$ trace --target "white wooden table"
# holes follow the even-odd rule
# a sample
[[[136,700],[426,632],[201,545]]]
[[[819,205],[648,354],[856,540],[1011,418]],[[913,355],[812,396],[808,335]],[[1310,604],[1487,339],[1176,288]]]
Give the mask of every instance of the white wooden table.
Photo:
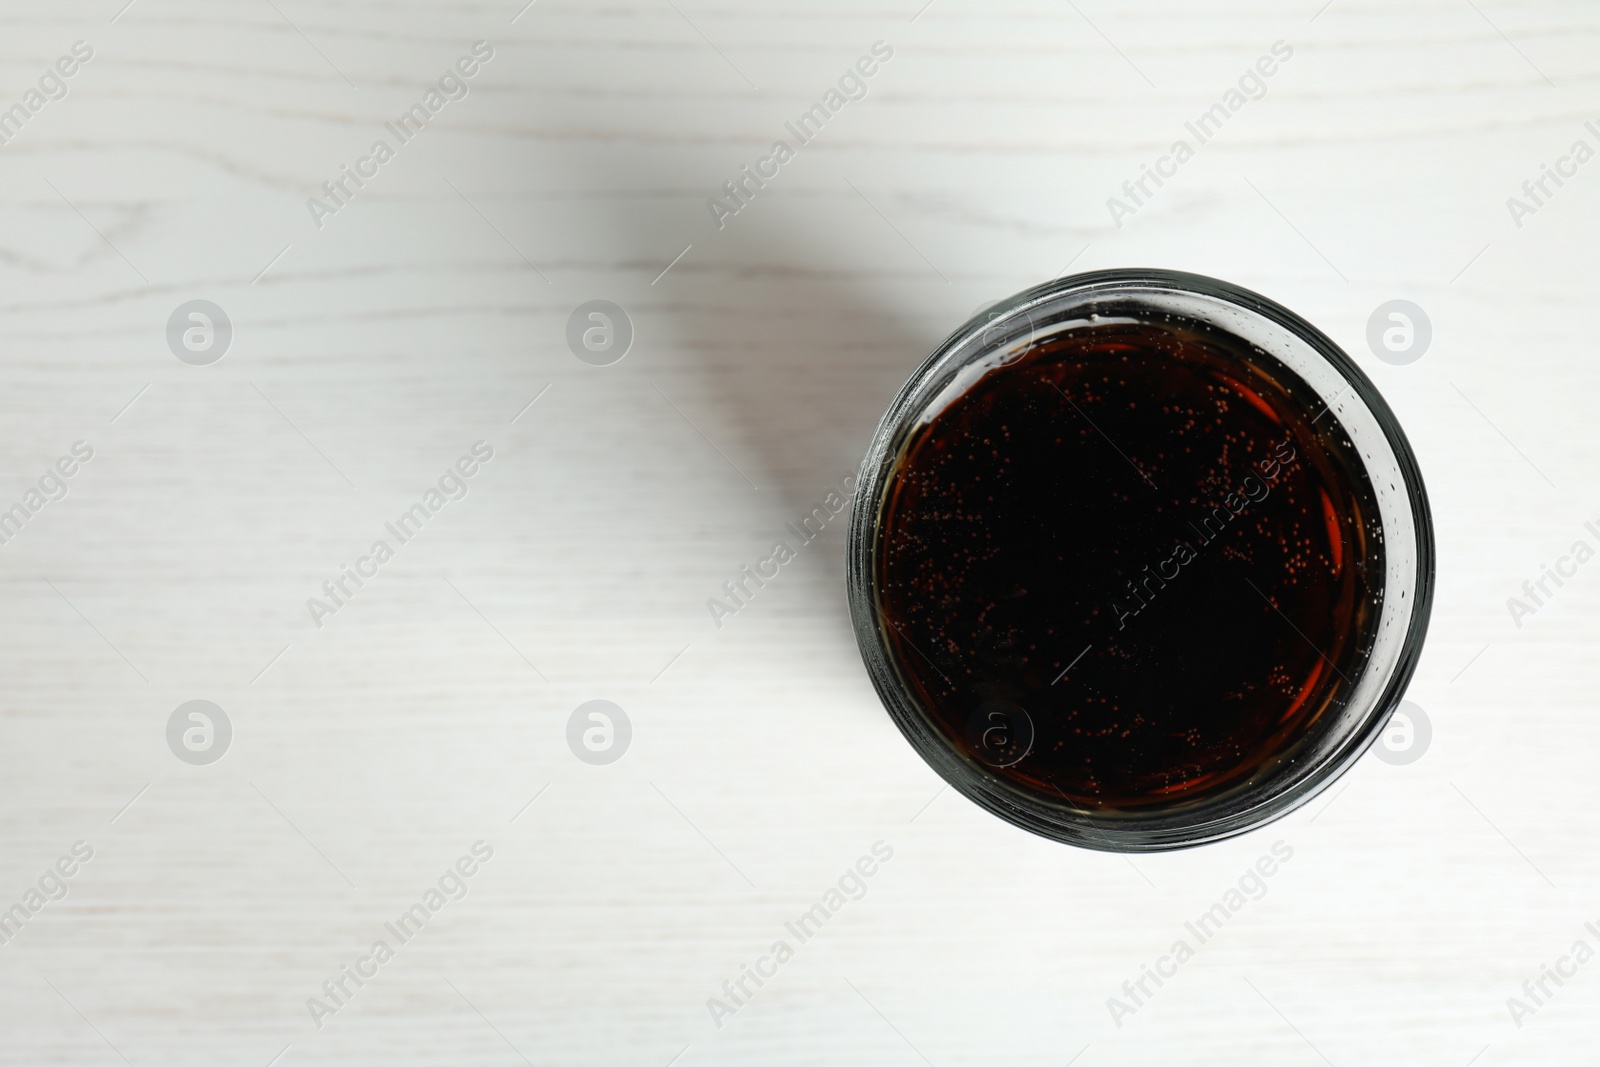
[[[473,2],[7,0],[0,9],[0,110],[20,103],[0,152],[0,503],[27,517],[0,550],[0,908],[23,907],[0,954],[0,1062],[19,1064],[937,1064],[1591,1064],[1600,964],[1586,963],[1515,1022],[1507,1003],[1597,925],[1595,657],[1600,564],[1583,565],[1530,616],[1514,621],[1505,603],[1600,522],[1593,311],[1600,163],[1588,162],[1517,220],[1506,201],[1594,132],[1600,11],[1578,2],[1265,3],[922,3]],[[1441,550],[1434,626],[1410,696],[1433,721],[1432,747],[1409,767],[1365,759],[1333,795],[1265,831],[1211,848],[1132,861],[1035,840],[942,788],[881,711],[862,671],[843,606],[842,517],[720,628],[705,605],[855,467],[881,409],[922,356],[978,306],[1064,271],[1136,264],[1202,271],[1260,290],[1308,316],[1348,348],[1398,411],[1425,467]],[[1132,1015],[1107,1008],[1278,840],[1293,858]],[[1107,208],[1281,40],[1293,55],[1130,215]],[[1434,341],[1421,361],[1391,367],[1366,348],[1368,315],[1396,297],[1426,309]],[[594,298],[623,306],[636,335],[620,363],[590,366],[568,350],[568,316]],[[624,758],[596,767],[568,749],[568,717],[592,699],[624,708],[633,734]],[[168,718],[191,699],[222,707],[233,733],[223,759],[193,766],[168,747]],[[194,366],[168,346],[168,316],[193,299],[223,308],[233,336],[221,360]],[[787,930],[878,842],[893,856],[804,944]],[[404,543],[386,530],[481,440],[494,454]],[[881,40],[892,53],[805,143],[788,130]],[[707,202],[780,140],[796,150],[719,230]],[[493,50],[406,141],[391,129],[481,39]],[[481,840],[492,856],[431,914],[426,895]],[[772,975],[716,1014],[706,1004],[758,964]],[[386,928],[419,902],[429,921],[403,943]],[[40,480],[80,441],[94,453],[67,478]],[[348,166],[369,174],[335,203],[321,190]],[[93,54],[58,83],[50,73],[80,40]]]

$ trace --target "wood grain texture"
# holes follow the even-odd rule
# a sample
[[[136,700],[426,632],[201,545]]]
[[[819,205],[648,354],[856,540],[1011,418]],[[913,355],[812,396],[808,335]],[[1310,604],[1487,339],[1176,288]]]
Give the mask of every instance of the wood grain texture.
[[[1600,964],[1584,967],[1518,1028],[1505,1003],[1600,920],[1593,836],[1598,565],[1585,567],[1519,628],[1504,603],[1600,521],[1592,312],[1599,164],[1590,162],[1517,227],[1505,201],[1598,123],[1600,10],[1583,2],[1264,3],[794,3],[712,0],[442,2],[0,2],[0,110],[16,102],[79,39],[95,56],[0,149],[0,508],[11,506],[79,439],[95,456],[0,552],[0,909],[81,839],[95,855],[0,951],[0,1063],[29,1064],[629,1064],[1501,1064],[1592,1063]],[[851,471],[892,392],[940,339],[980,306],[1063,271],[1137,264],[1201,271],[1263,291],[1317,322],[1359,360],[1401,416],[1429,479],[1441,550],[1435,622],[1411,696],[1433,718],[1433,748],[1409,768],[1363,760],[1331,798],[1246,839],[1132,862],[1034,840],[946,791],[897,734],[865,680],[843,606],[842,520],[719,629],[704,602]],[[1295,853],[1250,905],[1119,1028],[1106,1005],[1279,839]],[[494,58],[336,214],[317,227],[306,204],[479,39]],[[894,58],[721,230],[706,204],[880,40]],[[479,439],[495,457],[335,615],[315,626],[306,605]],[[306,1005],[480,839],[495,856],[320,1029]],[[1294,57],[1120,228],[1106,205],[1278,40]],[[722,1027],[705,1006],[879,840],[894,857]],[[566,350],[567,315],[594,297],[624,305],[637,335],[620,364],[588,367]],[[174,707],[199,697],[224,707],[236,733],[225,759],[202,768],[178,761],[163,734]],[[1365,347],[1367,316],[1396,296],[1428,310],[1434,347],[1412,366],[1383,365]],[[635,735],[620,763],[591,768],[566,748],[567,716],[591,698],[625,707]],[[225,308],[236,334],[220,363],[190,367],[167,350],[167,316],[201,297]]]

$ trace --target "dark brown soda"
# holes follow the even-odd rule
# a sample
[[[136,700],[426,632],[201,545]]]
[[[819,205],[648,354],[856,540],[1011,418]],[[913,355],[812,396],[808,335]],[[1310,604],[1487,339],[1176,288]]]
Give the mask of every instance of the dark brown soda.
[[[908,433],[879,504],[874,579],[882,628],[898,672],[930,723],[957,753],[1048,802],[1104,813],[1145,813],[1213,798],[1281,770],[1301,742],[1332,718],[1362,669],[1381,604],[1384,566],[1375,495],[1349,439],[1321,399],[1294,375],[1232,334],[1189,320],[1140,321],[1123,318],[1082,324],[992,368]]]

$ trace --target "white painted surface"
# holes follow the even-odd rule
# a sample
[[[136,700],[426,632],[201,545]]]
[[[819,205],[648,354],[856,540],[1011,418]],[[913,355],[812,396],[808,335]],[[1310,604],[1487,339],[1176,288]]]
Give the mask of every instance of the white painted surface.
[[[1599,163],[1590,163],[1519,229],[1504,202],[1598,120],[1592,4],[1378,3],[965,3],[840,5],[629,2],[458,3],[153,0],[6,4],[0,13],[0,106],[10,106],[78,39],[96,55],[0,152],[0,500],[7,506],[80,438],[95,457],[1,552],[0,907],[16,900],[80,838],[95,855],[0,954],[0,1063],[267,1065],[354,1063],[589,1064],[1066,1064],[1097,1065],[1590,1063],[1600,964],[1587,965],[1518,1029],[1505,1003],[1600,918],[1593,848],[1597,564],[1516,628],[1504,602],[1599,518],[1592,295]],[[944,791],[882,714],[860,668],[843,607],[841,522],[719,631],[704,602],[849,471],[895,386],[972,309],[1068,266],[1197,269],[1265,292],[1313,319],[1356,356],[1396,408],[1421,457],[1436,513],[1441,570],[1433,629],[1411,696],[1433,717],[1434,746],[1410,768],[1364,760],[1335,799],[1230,844],[1131,862],[1032,839]],[[480,38],[495,57],[338,215],[314,227],[305,201]],[[704,203],[880,39],[895,56],[745,210],[716,230]],[[337,615],[314,627],[304,604],[480,438],[495,459]],[[1280,39],[1295,55],[1149,205],[1116,229],[1105,202]],[[305,1003],[480,838],[495,858],[321,1030]],[[1280,838],[1295,854],[1254,901],[1119,1030],[1105,1004]],[[895,852],[853,901],[720,1030],[705,1005],[879,839]],[[594,369],[565,349],[568,312],[596,296],[625,305],[638,331],[626,360]],[[1363,342],[1370,311],[1397,296],[1429,310],[1434,348],[1411,367],[1380,365]],[[633,720],[633,748],[614,766],[584,766],[563,740],[568,714],[588,699],[615,700]],[[199,697],[226,708],[236,736],[220,763],[192,768],[173,757],[162,733],[175,706]],[[237,332],[225,359],[194,368],[166,349],[167,315],[194,297],[224,306]]]

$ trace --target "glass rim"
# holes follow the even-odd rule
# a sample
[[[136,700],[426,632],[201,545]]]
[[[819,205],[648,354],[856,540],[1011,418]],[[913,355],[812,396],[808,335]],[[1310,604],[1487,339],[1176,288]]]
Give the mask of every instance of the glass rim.
[[[1205,275],[1155,268],[1090,271],[1048,281],[980,310],[943,340],[907,379],[881,419],[862,462],[851,510],[847,542],[846,585],[852,625],[865,666],[883,705],[911,746],[952,788],[1005,821],[1047,838],[1095,850],[1127,853],[1165,851],[1218,841],[1254,830],[1306,804],[1349,770],[1382,734],[1411,681],[1426,635],[1433,598],[1435,551],[1431,512],[1416,456],[1394,413],[1368,377],[1333,340],[1301,316],[1259,293]],[[903,684],[886,640],[875,583],[878,522],[886,488],[901,444],[928,406],[927,387],[952,370],[972,365],[1003,346],[984,343],[984,335],[1042,308],[1076,299],[1135,297],[1155,291],[1212,300],[1249,312],[1284,330],[1345,381],[1345,390],[1368,412],[1389,446],[1403,483],[1397,497],[1409,511],[1414,534],[1415,593],[1396,656],[1379,691],[1335,746],[1279,788],[1246,807],[1209,818],[1201,817],[1174,824],[1087,811],[1063,797],[1064,807],[1027,793],[953,750]],[[1266,357],[1290,370],[1279,355],[1263,350]],[[1365,456],[1362,473],[1372,473]]]

